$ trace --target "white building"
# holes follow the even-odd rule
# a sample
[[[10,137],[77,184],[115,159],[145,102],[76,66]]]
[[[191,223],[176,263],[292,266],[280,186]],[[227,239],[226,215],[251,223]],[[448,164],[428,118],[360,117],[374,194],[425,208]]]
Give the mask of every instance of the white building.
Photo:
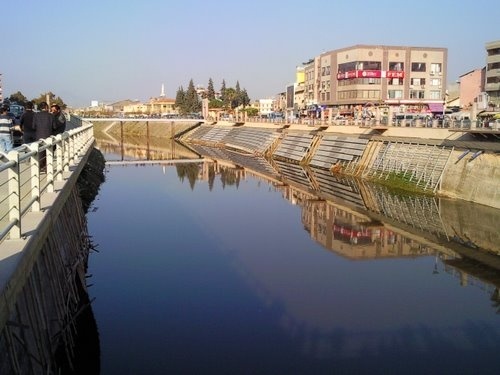
[[[259,99],[259,114],[261,117],[270,115],[273,111],[273,99]]]

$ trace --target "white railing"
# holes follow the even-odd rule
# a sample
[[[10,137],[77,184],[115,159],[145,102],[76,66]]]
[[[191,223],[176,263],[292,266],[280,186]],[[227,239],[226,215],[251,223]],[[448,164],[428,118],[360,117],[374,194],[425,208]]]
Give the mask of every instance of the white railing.
[[[6,239],[19,239],[22,235],[22,224],[23,218],[27,212],[37,212],[42,209],[41,198],[46,193],[54,193],[57,182],[63,180],[65,173],[69,173],[72,166],[78,164],[81,158],[94,143],[93,130],[93,124],[83,121],[81,125],[56,136],[20,146],[6,153],[0,152],[0,243]]]

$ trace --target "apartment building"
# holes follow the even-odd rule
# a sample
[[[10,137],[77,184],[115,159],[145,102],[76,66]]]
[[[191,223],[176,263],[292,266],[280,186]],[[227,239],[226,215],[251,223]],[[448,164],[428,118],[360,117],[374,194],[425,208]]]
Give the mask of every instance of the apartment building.
[[[315,104],[325,110],[331,110],[335,113],[355,117],[361,116],[364,107],[372,105],[390,107],[392,112],[415,112],[442,113],[446,98],[447,48],[370,45],[358,45],[322,53],[304,64],[305,78],[305,106]]]
[[[476,69],[463,74],[459,78],[459,105],[461,109],[466,110],[470,110],[473,106],[473,105],[484,90],[485,74],[485,68],[480,69]]]
[[[494,104],[496,108],[500,107],[500,40],[492,42],[486,43],[486,53],[487,55],[485,79],[485,91],[488,97],[489,103]]]

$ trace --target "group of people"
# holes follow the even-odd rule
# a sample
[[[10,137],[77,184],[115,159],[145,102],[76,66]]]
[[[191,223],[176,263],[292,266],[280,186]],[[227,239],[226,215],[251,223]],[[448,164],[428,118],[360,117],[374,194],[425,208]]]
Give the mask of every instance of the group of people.
[[[38,105],[39,112],[35,112],[33,102],[28,102],[25,106],[25,110],[20,119],[19,123],[20,129],[23,134],[23,143],[27,144],[44,138],[63,133],[66,128],[66,118],[59,105],[55,104],[51,105],[49,110],[49,106],[45,101]],[[2,105],[0,109],[0,152],[7,152],[13,148],[12,131],[15,124],[11,116],[9,116],[9,105]]]

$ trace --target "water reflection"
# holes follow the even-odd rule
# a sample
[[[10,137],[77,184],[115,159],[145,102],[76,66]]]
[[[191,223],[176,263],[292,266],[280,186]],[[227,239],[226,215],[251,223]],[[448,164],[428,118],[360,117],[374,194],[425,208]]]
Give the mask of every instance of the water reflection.
[[[325,248],[349,259],[370,259],[374,258],[428,255],[437,252],[448,266],[461,264],[460,279],[465,280],[463,269],[468,269],[468,273],[475,272],[481,280],[492,282],[495,277],[487,277],[488,271],[477,269],[483,267],[491,268],[494,275],[500,270],[500,260],[495,255],[500,255],[500,232],[497,224],[500,220],[500,211],[489,207],[466,202],[392,191],[386,187],[346,176],[335,175],[326,170],[307,168],[277,160],[271,160],[212,147],[197,145],[186,146],[173,140],[133,136],[124,136],[121,141],[114,139],[97,139],[98,148],[110,159],[109,154],[115,155],[119,152],[122,160],[159,160],[208,158],[203,164],[177,164],[176,168],[179,179],[188,181],[193,190],[197,180],[208,182],[209,190],[213,189],[215,177],[220,178],[222,186],[236,186],[250,174],[273,184],[291,204],[298,205],[302,208],[302,223],[313,239]],[[499,280],[495,280],[493,298],[498,295]]]
[[[190,226],[189,236],[178,240],[169,238],[160,248],[169,250],[161,272],[179,284],[161,283],[161,297],[154,296],[158,315],[168,311],[164,331],[170,353],[182,355],[182,349],[191,348],[190,339],[203,343],[203,353],[187,351],[190,357],[199,359],[199,370],[213,363],[208,357],[231,353],[225,372],[241,369],[243,363],[254,373],[288,369],[290,373],[317,373],[332,369],[376,373],[396,373],[413,368],[415,373],[446,373],[448,368],[458,369],[471,363],[491,363],[500,345],[498,324],[476,311],[484,306],[499,312],[499,235],[494,226],[500,218],[500,212],[486,207],[424,196],[395,193],[384,187],[299,166],[197,145],[190,148],[191,158],[203,157],[205,161],[195,164],[177,164],[174,172],[180,182],[197,191],[196,195],[181,190],[169,179],[168,190],[180,195],[167,203],[169,217],[160,216],[163,206],[158,202],[149,208],[152,217],[162,217],[164,227]],[[283,204],[258,193],[268,187],[288,201],[288,211],[299,209],[304,231],[297,233],[295,219],[278,216]],[[220,188],[227,191],[237,190],[266,204],[266,209],[256,205],[244,205],[244,213],[233,220],[235,208],[240,202],[231,193],[224,196],[225,204],[221,204]],[[134,179],[145,181],[145,186],[158,186],[166,182],[142,167],[135,172]],[[182,260],[182,273],[173,266],[188,248],[192,258]],[[308,253],[298,249],[312,249],[311,240],[327,251]],[[144,228],[143,239],[158,235],[157,228]],[[450,279],[453,283],[472,287],[450,293]],[[147,242],[142,248],[146,259],[156,244]],[[163,264],[162,254],[154,253],[154,262]],[[131,213],[140,209],[136,202],[129,202]],[[125,244],[121,244],[120,257],[126,256]],[[137,224],[118,221],[117,227]],[[164,172],[167,177],[172,170],[165,168]],[[192,333],[184,333],[176,324]]]

